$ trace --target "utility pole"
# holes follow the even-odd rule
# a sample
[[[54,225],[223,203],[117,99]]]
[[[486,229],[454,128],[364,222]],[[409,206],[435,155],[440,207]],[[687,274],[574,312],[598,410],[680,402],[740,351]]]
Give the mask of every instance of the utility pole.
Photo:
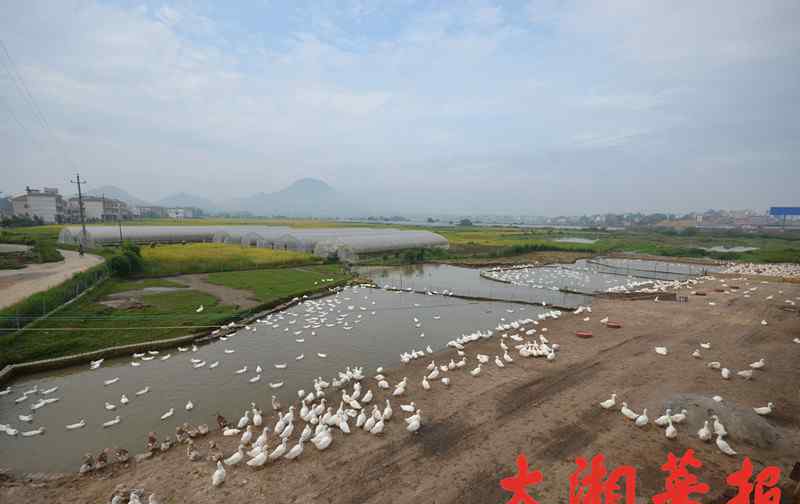
[[[82,236],[79,242],[79,252],[80,256],[84,256],[84,249],[83,242],[87,237],[87,233],[85,223],[85,218],[84,207],[82,198],[82,194],[81,185],[86,183],[86,181],[80,179],[80,176],[78,172],[75,181],[71,180],[70,182],[77,185],[78,189],[79,203],[79,212],[82,229]]]

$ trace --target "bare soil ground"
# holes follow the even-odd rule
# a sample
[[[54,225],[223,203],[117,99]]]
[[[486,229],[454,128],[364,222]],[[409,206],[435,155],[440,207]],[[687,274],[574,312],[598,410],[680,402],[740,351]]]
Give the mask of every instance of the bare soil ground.
[[[798,388],[800,345],[791,341],[800,335],[800,317],[784,299],[799,300],[800,285],[726,279],[742,288],[728,293],[715,292],[721,281],[706,282],[707,297],[689,296],[689,303],[597,300],[587,323],[582,315],[565,314],[561,319],[540,324],[549,339],[562,345],[557,360],[515,358],[515,362],[501,370],[490,362],[478,377],[469,376],[477,353],[499,354],[498,337],[468,345],[468,366],[450,372],[452,383],[448,389],[436,381],[428,392],[419,385],[429,359],[418,360],[386,373],[393,384],[407,375],[410,384],[403,400],[391,399],[395,415],[380,438],[360,431],[346,436],[337,431],[332,446],[324,453],[307,444],[300,460],[276,462],[256,472],[247,467],[230,468],[223,487],[211,488],[212,463],[189,463],[182,446],[144,462],[113,467],[88,476],[66,476],[53,480],[0,482],[0,502],[51,503],[108,502],[116,485],[157,493],[162,502],[391,503],[504,503],[511,496],[499,487],[499,480],[514,473],[517,454],[526,453],[531,466],[543,470],[544,482],[529,490],[542,503],[566,502],[576,457],[605,453],[608,468],[630,463],[637,469],[637,495],[644,502],[663,490],[666,474],[659,470],[670,452],[679,455],[692,447],[704,466],[694,472],[712,488],[701,502],[716,502],[726,490],[725,476],[739,468],[744,455],[751,457],[757,470],[765,464],[781,467],[784,493],[789,493],[788,472],[800,456],[800,395]],[[667,440],[662,429],[651,424],[639,429],[617,411],[605,411],[597,405],[614,391],[636,411],[646,408],[652,421],[668,406],[690,410],[687,422],[678,426],[678,439]],[[741,454],[732,458],[721,453],[713,443],[702,443],[694,434],[711,412],[717,412],[729,430],[729,443]],[[767,365],[749,382],[735,375],[727,381],[704,363],[718,360],[735,372],[763,356]],[[423,411],[425,424],[416,436],[405,432],[399,404],[414,400]],[[229,456],[239,440],[211,433]],[[768,403],[775,402],[774,414],[759,418],[750,408]],[[624,322],[621,329],[604,328],[598,321],[605,316]],[[704,341],[712,342],[702,359],[691,358],[690,353]],[[434,354],[437,363],[457,358],[453,349]],[[575,330],[593,330],[592,339],[577,339]],[[656,355],[654,346],[667,346],[669,356]],[[722,404],[710,400],[713,395],[723,396]],[[744,288],[759,287],[746,298]],[[267,394],[255,400],[267,406]],[[338,394],[329,392],[332,402],[338,403]],[[364,382],[376,390],[370,377]]]
[[[208,274],[188,274],[164,278],[185,285],[192,289],[210,294],[219,299],[222,304],[237,306],[242,309],[248,309],[259,305],[260,301],[255,296],[253,292],[243,289],[237,289],[208,282]]]
[[[32,264],[20,270],[6,270],[0,271],[0,308],[4,308],[24,299],[38,292],[44,291],[65,281],[74,274],[88,269],[102,262],[102,257],[86,253],[82,258],[77,252],[65,250],[59,250],[64,257],[64,261],[54,263]]]

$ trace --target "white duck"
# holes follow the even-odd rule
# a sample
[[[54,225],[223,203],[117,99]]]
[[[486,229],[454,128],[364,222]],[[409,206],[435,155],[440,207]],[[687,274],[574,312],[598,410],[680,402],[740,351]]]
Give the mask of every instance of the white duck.
[[[709,421],[705,419],[703,427],[698,430],[697,434],[699,439],[705,442],[710,440],[712,436],[711,432],[709,428]]]
[[[221,485],[225,481],[226,473],[221,461],[217,461],[217,467],[216,471],[212,474],[212,486],[216,487]]]
[[[602,408],[605,409],[609,409],[613,408],[616,404],[616,397],[617,397],[616,393],[612,393],[611,397],[599,403]]]
[[[668,424],[665,432],[665,436],[669,439],[673,439],[677,437],[677,431],[675,427],[673,426],[671,418],[668,419]]]
[[[718,435],[723,436],[727,435],[727,432],[724,426],[719,420],[719,419],[717,415],[713,415],[710,417],[714,420],[713,425],[713,427],[714,433]]]
[[[241,445],[239,445],[238,450],[224,461],[225,465],[233,466],[239,464],[243,459],[245,454],[244,451],[244,447]]]
[[[237,426],[237,428],[242,429],[246,427],[250,422],[249,411],[245,410],[243,415],[239,420]]]
[[[756,407],[752,409],[759,415],[764,416],[769,415],[772,413],[773,407],[774,406],[772,402],[768,402],[767,406],[763,407]]]
[[[654,422],[657,426],[664,427],[668,425],[671,418],[671,409],[667,409],[664,415],[661,416],[657,418]]]
[[[384,419],[379,419],[370,430],[369,432],[374,435],[378,435],[383,433],[384,427]]]
[[[620,410],[621,414],[627,418],[635,421],[638,417],[639,415],[634,411],[629,408],[626,402],[622,402],[622,406]]]
[[[673,415],[671,415],[671,418],[672,422],[678,424],[682,423],[686,420],[688,412],[686,409],[682,409],[680,412]]]
[[[268,460],[273,461],[283,456],[286,452],[288,448],[287,444],[289,440],[283,439],[280,445],[275,448],[269,455]]]
[[[82,428],[86,425],[85,419],[81,419],[79,422],[67,425],[66,428],[68,430],[73,430],[77,429]]]
[[[251,467],[261,467],[267,462],[268,458],[268,453],[265,451],[259,448],[258,453],[249,460],[246,464]]]
[[[421,425],[421,410],[417,410],[416,414],[406,419],[406,429],[408,432],[415,433],[420,429]]]
[[[293,460],[297,458],[302,454],[303,450],[303,442],[302,438],[298,443],[289,450],[284,456],[287,460]]]
[[[732,449],[728,442],[724,440],[724,435],[717,434],[716,444],[720,450],[722,452],[727,455],[733,456],[738,453]]]
[[[635,421],[635,425],[639,427],[643,427],[647,425],[649,421],[649,419],[647,415],[647,408],[644,408],[642,414],[637,417]]]

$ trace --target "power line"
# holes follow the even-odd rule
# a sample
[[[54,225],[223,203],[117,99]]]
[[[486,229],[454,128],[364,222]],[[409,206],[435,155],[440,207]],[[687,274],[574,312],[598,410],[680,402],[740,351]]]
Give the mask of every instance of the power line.
[[[16,69],[16,65],[7,48],[4,42],[0,38],[0,44],[10,64],[7,68],[20,92],[34,111],[34,114],[45,129],[49,129],[49,124],[38,106],[24,80],[20,74]]]
[[[26,135],[30,137],[31,141],[36,144],[41,148],[44,148],[44,146],[32,133],[19,118],[8,103],[0,97],[0,103],[1,101],[9,114],[19,126],[21,130],[23,130]]]
[[[75,169],[77,169],[76,165],[72,160],[56,135],[42,110],[39,106],[21,74],[17,69],[17,66],[2,38],[0,44],[8,62],[4,61],[0,58],[18,90],[27,104],[33,111],[33,116],[37,119],[39,124],[52,139],[62,156],[69,165]]]

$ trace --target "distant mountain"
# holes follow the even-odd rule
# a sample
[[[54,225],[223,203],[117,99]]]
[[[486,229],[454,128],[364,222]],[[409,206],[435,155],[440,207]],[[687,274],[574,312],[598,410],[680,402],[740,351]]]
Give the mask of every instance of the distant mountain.
[[[181,193],[172,194],[163,198],[157,202],[158,205],[168,207],[192,207],[199,208],[207,212],[212,211],[217,208],[217,205],[209,199],[201,196],[180,192]]]
[[[86,194],[94,196],[103,196],[123,201],[130,206],[149,206],[151,203],[136,197],[124,190],[112,185],[107,185],[88,190]]]
[[[344,216],[353,214],[355,207],[350,200],[323,181],[311,178],[303,178],[293,183],[289,186],[279,191],[271,193],[258,193],[246,198],[240,198],[232,202],[229,207],[261,216],[316,217]]]

